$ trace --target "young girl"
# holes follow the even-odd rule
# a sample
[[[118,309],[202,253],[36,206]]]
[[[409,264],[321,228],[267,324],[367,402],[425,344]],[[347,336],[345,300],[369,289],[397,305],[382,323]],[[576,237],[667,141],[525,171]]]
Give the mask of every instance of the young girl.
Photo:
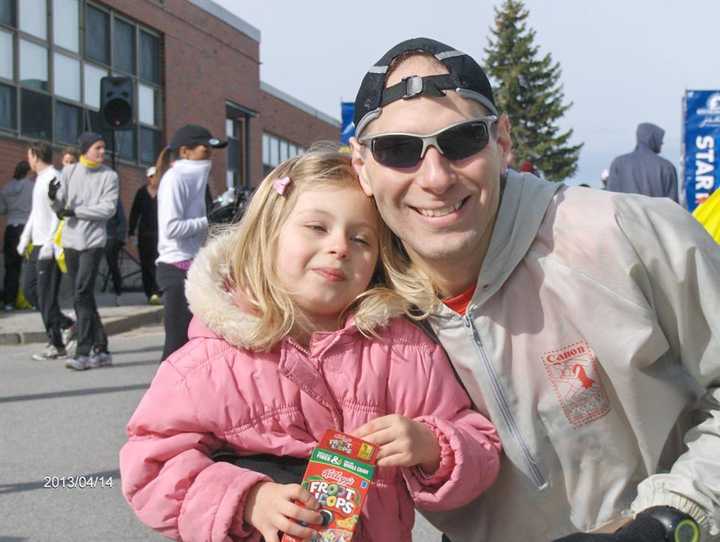
[[[298,484],[280,485],[266,476],[226,462],[212,462],[211,453],[227,448],[242,456],[256,454],[307,458],[327,428],[349,432],[379,446],[379,466],[353,541],[410,541],[414,517],[413,505],[432,511],[459,507],[477,496],[495,480],[499,467],[499,441],[491,422],[470,408],[470,401],[455,377],[441,348],[402,316],[407,304],[382,283],[388,271],[377,256],[391,238],[370,200],[362,192],[348,157],[329,150],[313,150],[280,165],[260,185],[240,224],[214,240],[198,254],[188,274],[187,293],[193,315],[189,343],[163,363],[128,426],[129,440],[120,452],[123,493],[141,520],[169,537],[184,540],[245,540],[277,542],[281,531],[305,539],[316,532],[309,525],[322,523],[314,498]]]
[[[184,287],[187,271],[193,259],[206,239],[208,224],[205,197],[211,164],[212,148],[225,148],[228,142],[214,138],[206,128],[189,124],[177,129],[168,146],[163,150],[157,160],[156,171],[157,178],[161,179],[157,193],[158,233],[156,281],[163,292],[165,309],[164,314],[165,342],[162,358],[163,360],[188,341],[187,331],[192,317],[185,296]]]

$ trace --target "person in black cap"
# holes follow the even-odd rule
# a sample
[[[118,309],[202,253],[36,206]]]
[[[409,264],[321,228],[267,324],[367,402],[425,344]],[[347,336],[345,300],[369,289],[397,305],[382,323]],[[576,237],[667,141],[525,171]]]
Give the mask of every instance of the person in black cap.
[[[105,143],[101,134],[86,132],[79,137],[80,162],[64,167],[59,179],[52,180],[48,186],[48,195],[53,209],[60,219],[65,220],[62,232],[62,240],[68,272],[74,291],[74,306],[77,317],[77,345],[74,357],[66,361],[66,367],[77,371],[112,365],[112,357],[108,349],[108,339],[98,312],[95,296],[95,285],[99,267],[107,240],[106,223],[115,213],[119,195],[119,182],[117,173],[104,164]]]
[[[388,279],[397,290],[414,303],[448,353],[474,404],[496,424],[507,456],[496,484],[475,502],[451,513],[426,513],[452,542],[499,540],[542,542],[565,537],[563,542],[708,540],[720,531],[720,251],[698,223],[673,202],[553,184],[506,167],[512,146],[509,120],[496,107],[491,86],[481,67],[469,55],[431,39],[419,38],[400,43],[385,54],[365,75],[355,101],[356,138],[351,141],[354,165],[366,194],[373,196],[381,214],[398,239],[398,250],[384,256],[399,272]]]
[[[212,148],[226,148],[227,142],[214,137],[205,127],[189,124],[177,130],[168,145],[161,153],[157,161],[155,173],[160,180],[157,196],[158,216],[158,251],[156,279],[163,295],[165,309],[164,314],[165,342],[162,356],[163,360],[187,342],[187,330],[192,317],[184,292],[184,284],[187,272],[193,259],[205,241],[208,228],[206,193],[210,169]]]

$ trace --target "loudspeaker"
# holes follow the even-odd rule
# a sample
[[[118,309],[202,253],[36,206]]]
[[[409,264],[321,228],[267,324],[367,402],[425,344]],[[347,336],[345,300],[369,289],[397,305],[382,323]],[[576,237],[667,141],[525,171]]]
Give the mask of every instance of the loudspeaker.
[[[122,129],[131,127],[133,118],[134,93],[132,79],[129,77],[116,77],[106,76],[101,79],[101,91],[100,98],[101,114],[105,120],[112,129]]]

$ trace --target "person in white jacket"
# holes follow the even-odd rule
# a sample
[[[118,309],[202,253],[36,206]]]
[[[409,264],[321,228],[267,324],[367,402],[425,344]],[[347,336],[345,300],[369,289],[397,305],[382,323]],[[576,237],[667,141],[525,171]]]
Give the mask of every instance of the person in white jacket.
[[[185,296],[184,285],[187,272],[193,259],[205,241],[208,229],[208,222],[205,196],[211,165],[211,148],[225,148],[228,143],[212,136],[205,127],[189,124],[177,130],[166,148],[161,152],[156,165],[156,175],[161,179],[157,194],[158,216],[158,253],[156,275],[158,285],[163,292],[165,341],[162,357],[163,360],[187,342],[187,330],[192,316]]]
[[[28,161],[31,169],[37,174],[32,194],[32,205],[30,215],[21,235],[17,248],[18,254],[23,255],[30,244],[33,250],[28,255],[23,275],[23,291],[27,300],[39,310],[49,341],[44,351],[32,355],[32,359],[39,361],[61,359],[67,356],[67,348],[74,330],[74,321],[60,310],[58,300],[62,275],[54,256],[54,238],[59,222],[47,196],[49,183],[61,175],[52,164],[53,157],[52,148],[48,143],[39,141],[31,143],[28,149]]]
[[[511,149],[510,121],[497,110],[490,84],[481,67],[469,56],[435,40],[416,38],[394,46],[365,74],[355,102],[356,138],[351,141],[354,165],[366,194],[373,196],[383,218],[399,239],[396,250],[385,256],[399,271],[389,277],[397,289],[411,298],[445,349],[476,407],[496,424],[506,456],[497,482],[478,500],[454,512],[427,514],[452,542],[511,541],[618,542],[711,541],[720,531],[720,250],[698,223],[678,205],[666,199],[567,187],[506,169],[506,158]]]

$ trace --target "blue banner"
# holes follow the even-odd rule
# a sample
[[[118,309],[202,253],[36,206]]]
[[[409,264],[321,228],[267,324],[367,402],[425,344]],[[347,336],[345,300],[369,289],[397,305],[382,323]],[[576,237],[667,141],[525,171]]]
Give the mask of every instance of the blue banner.
[[[354,136],[355,128],[353,120],[354,114],[354,102],[341,102],[341,128],[340,141],[341,145],[348,145],[350,138]]]
[[[709,196],[720,184],[718,153],[720,142],[720,91],[687,90],[684,101],[684,156],[683,160],[685,193],[688,210],[692,211]]]

